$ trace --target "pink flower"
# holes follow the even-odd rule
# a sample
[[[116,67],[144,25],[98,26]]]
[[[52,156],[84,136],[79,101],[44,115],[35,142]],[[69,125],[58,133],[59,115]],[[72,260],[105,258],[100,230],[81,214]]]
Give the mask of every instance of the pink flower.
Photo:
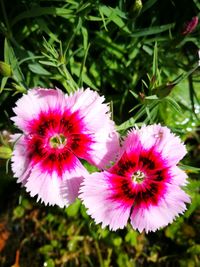
[[[24,134],[15,134],[12,139],[16,141],[14,148],[12,159],[12,167],[14,174],[32,196],[38,195],[38,199],[41,199],[46,204],[56,205],[62,206],[70,204],[77,197],[80,184],[84,176],[89,174],[78,158],[83,159],[100,168],[103,168],[113,160],[119,147],[118,139],[118,135],[115,130],[114,124],[110,119],[108,105],[102,103],[105,99],[89,89],[80,89],[72,95],[65,95],[61,90],[45,89],[39,88],[30,90],[27,95],[23,95],[21,99],[18,100],[14,109],[16,116],[12,118],[18,128],[22,130]]]
[[[118,162],[112,167],[106,171],[89,175],[85,178],[80,188],[80,197],[88,210],[88,213],[95,219],[96,223],[102,223],[102,227],[109,226],[110,229],[114,230],[125,227],[129,218],[133,228],[138,229],[140,232],[144,230],[147,232],[156,230],[172,222],[178,214],[183,213],[186,209],[185,203],[189,203],[190,199],[186,193],[180,188],[186,184],[186,174],[180,169],[176,165],[184,156],[186,152],[185,146],[181,143],[180,139],[170,132],[169,128],[158,125],[143,126],[140,130],[133,130],[129,132],[122,146]]]

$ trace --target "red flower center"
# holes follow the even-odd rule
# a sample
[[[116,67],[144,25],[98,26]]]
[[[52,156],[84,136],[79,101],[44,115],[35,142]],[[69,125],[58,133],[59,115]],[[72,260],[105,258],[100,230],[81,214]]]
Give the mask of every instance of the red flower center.
[[[112,174],[111,179],[111,185],[115,192],[112,197],[113,199],[117,199],[125,203],[131,203],[135,205],[141,205],[156,204],[163,195],[165,191],[165,182],[171,178],[166,167],[164,161],[159,153],[154,150],[143,150],[138,153],[136,151],[130,152],[128,155],[125,151],[120,160],[109,170]]]
[[[28,150],[30,159],[33,165],[40,164],[42,170],[51,173],[55,170],[60,177],[66,169],[74,168],[75,161],[75,157],[86,158],[88,151],[90,151],[90,146],[92,142],[92,136],[86,133],[86,128],[81,117],[80,117],[78,112],[70,113],[67,109],[64,113],[60,113],[59,110],[50,110],[47,112],[41,112],[37,118],[30,122],[30,129],[31,135],[27,136]]]

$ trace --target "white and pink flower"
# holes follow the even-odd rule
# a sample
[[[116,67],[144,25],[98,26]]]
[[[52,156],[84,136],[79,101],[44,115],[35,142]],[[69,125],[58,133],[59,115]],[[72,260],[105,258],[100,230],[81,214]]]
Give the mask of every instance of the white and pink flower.
[[[72,95],[66,95],[60,90],[37,88],[28,91],[27,95],[24,95],[18,100],[14,109],[16,116],[12,118],[16,125],[23,133],[14,135],[13,139],[15,143],[12,159],[12,168],[17,181],[23,184],[28,192],[33,196],[37,195],[44,203],[52,205],[56,204],[62,207],[73,202],[78,195],[79,186],[85,176],[89,174],[79,159],[83,159],[96,166],[102,169],[108,165],[115,159],[119,146],[118,135],[115,130],[114,122],[110,118],[109,109],[108,105],[103,103],[105,97],[100,97],[97,93],[89,89],[84,90],[80,89]]]
[[[144,229],[147,232],[156,230],[170,223],[180,214],[186,210],[186,203],[190,202],[189,196],[182,190],[181,186],[185,186],[187,175],[176,165],[184,156],[186,152],[185,146],[181,143],[180,139],[170,132],[169,128],[158,125],[152,125],[150,126],[144,126],[140,129],[130,131],[124,141],[120,153],[119,159],[115,165],[106,171],[89,175],[85,178],[80,188],[80,197],[88,210],[88,213],[95,219],[96,223],[102,223],[102,227],[108,226],[112,230],[123,228],[127,223],[129,219],[134,229],[138,229],[141,233]]]

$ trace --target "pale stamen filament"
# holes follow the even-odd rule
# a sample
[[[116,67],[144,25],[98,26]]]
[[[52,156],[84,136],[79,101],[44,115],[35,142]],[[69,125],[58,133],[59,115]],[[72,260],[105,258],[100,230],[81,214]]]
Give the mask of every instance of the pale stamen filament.
[[[137,183],[142,183],[145,177],[145,174],[141,171],[136,171],[138,172],[134,172],[132,176],[132,180]]]
[[[57,134],[53,136],[50,138],[50,146],[53,148],[61,148],[65,147],[65,146],[67,143],[67,138],[62,134]]]

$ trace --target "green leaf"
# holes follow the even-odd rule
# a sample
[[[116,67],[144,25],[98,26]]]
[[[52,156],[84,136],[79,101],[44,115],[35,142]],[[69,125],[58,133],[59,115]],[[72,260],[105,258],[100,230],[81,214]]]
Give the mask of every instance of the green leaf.
[[[9,42],[5,38],[4,51],[4,58],[6,63],[10,65],[13,72],[13,78],[20,84],[25,84],[24,79],[24,77],[19,66],[18,61],[16,57],[13,49]]]
[[[37,18],[36,20],[39,27],[41,31],[43,31],[49,36],[50,36],[51,39],[58,42],[59,41],[56,35],[57,34],[55,34],[49,29],[48,25],[45,20],[41,18]]]
[[[135,231],[131,229],[130,229],[126,235],[125,237],[125,241],[131,244],[131,246],[132,246],[136,247],[137,245],[137,241],[138,233]]]
[[[84,69],[87,56],[90,45],[89,43],[87,47],[88,48],[86,48],[83,60],[81,65],[79,77],[78,84],[79,87],[82,87],[83,75],[83,71]]]
[[[24,198],[23,200],[22,198],[21,206],[26,210],[31,210],[33,207],[29,200]]]
[[[104,34],[100,33],[97,33],[97,40],[96,38],[97,43],[108,51],[115,56],[120,59],[123,60],[123,58],[125,50],[124,51],[125,47],[123,44],[119,45],[119,44],[113,42],[109,35]],[[110,62],[108,61],[109,64],[108,64],[110,67]]]
[[[2,92],[6,84],[9,77],[3,77],[1,81],[1,83],[0,94]]]
[[[32,8],[27,11],[25,11],[15,17],[14,18],[11,22],[12,27],[13,26],[18,22],[24,19],[29,18],[33,18],[46,15],[54,15],[69,19],[70,18],[74,17],[73,10],[68,9],[64,8],[48,7],[36,7]]]
[[[200,244],[196,244],[194,245],[189,248],[188,248],[187,252],[195,255],[199,255],[200,253]]]
[[[92,4],[88,2],[89,3],[85,3],[79,6],[80,7],[76,10],[76,14],[80,13],[86,10],[90,7],[91,7]]]
[[[78,215],[79,209],[81,204],[79,200],[77,199],[75,202],[65,209],[66,210],[66,214],[70,217],[74,217]]]
[[[102,21],[103,19],[103,18],[89,15],[89,16],[86,17],[87,20],[92,21]],[[101,13],[100,12],[100,14],[101,14]],[[106,28],[106,30],[107,30],[107,29]]]
[[[168,96],[168,97],[165,98],[166,100],[170,105],[176,112],[181,113],[182,111],[181,107],[180,106],[177,102],[175,102],[177,101],[172,98]]]
[[[10,64],[10,47],[8,43],[7,39],[5,39],[4,44],[4,61],[8,64]]]
[[[25,212],[24,208],[22,206],[18,206],[14,209],[13,214],[14,219],[18,219],[23,217]]]
[[[141,11],[141,13],[143,13],[147,10],[151,8],[157,1],[158,0],[149,0],[145,2]]]
[[[200,168],[195,167],[183,164],[179,164],[179,167],[183,170],[187,172],[194,173],[199,173],[200,172]]]
[[[83,38],[83,47],[85,51],[88,49],[88,32],[86,28],[85,27],[81,27],[81,30]]]
[[[41,75],[43,75],[50,76],[51,74],[50,72],[45,69],[38,63],[31,63],[29,64],[28,65],[29,69],[34,73]]]
[[[132,32],[131,35],[133,37],[141,37],[145,36],[152,35],[164,32],[165,31],[172,29],[175,25],[175,23],[170,23],[172,24],[169,24],[147,28],[138,29]]]
[[[113,245],[119,247],[122,243],[122,238],[118,236],[119,237],[115,237],[113,240]]]
[[[123,131],[129,128],[134,126],[136,121],[134,118],[131,118],[129,119],[120,125],[116,126],[117,131]]]
[[[157,78],[158,63],[158,52],[157,43],[156,41],[154,47],[153,60],[153,64],[152,69],[153,77]]]
[[[133,91],[131,89],[130,92],[134,97],[134,98],[138,99],[139,97],[140,96]]]
[[[110,7],[103,5],[102,4],[99,8],[99,11],[104,22],[104,26],[106,29],[106,26],[110,21],[114,22],[120,29],[128,33],[130,33],[130,31],[122,19],[122,18],[126,18],[125,14],[120,10],[117,8],[114,9]],[[102,16],[102,14],[105,15],[107,18],[106,22],[104,19],[104,16]]]
[[[158,96],[156,95],[153,95],[149,96],[145,96],[145,100],[158,100]]]
[[[49,43],[48,42],[44,37],[43,39],[43,45],[46,50],[48,53],[49,54],[47,54],[43,52],[44,56],[45,56],[50,59],[58,60],[59,58],[59,54],[55,48],[54,46]]]
[[[200,10],[200,4],[199,0],[193,0],[199,10]]]
[[[56,61],[54,64],[54,62],[46,60],[39,60],[39,64],[40,63],[47,66],[58,67],[59,65]]]
[[[98,89],[92,81],[88,76],[84,70],[82,70],[82,81],[91,88],[96,89],[94,90],[98,90]],[[74,73],[77,77],[81,77],[80,76],[81,65],[76,63],[74,63],[71,67],[71,69],[72,73]]]
[[[39,251],[40,253],[45,255],[48,254],[53,251],[53,246],[49,244],[45,245],[39,248]]]

